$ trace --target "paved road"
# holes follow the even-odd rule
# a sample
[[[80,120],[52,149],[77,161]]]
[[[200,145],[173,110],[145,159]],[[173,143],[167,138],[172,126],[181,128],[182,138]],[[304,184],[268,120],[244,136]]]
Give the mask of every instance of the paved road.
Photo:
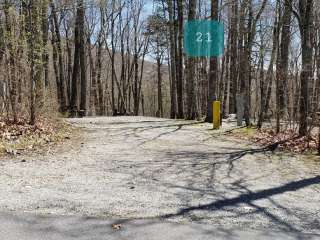
[[[291,240],[302,239],[315,240],[320,238],[320,235],[314,234],[290,233],[283,231],[274,231],[267,229],[258,231],[256,230],[242,230],[234,228],[219,228],[204,224],[184,223],[184,224],[165,221],[153,220],[134,220],[128,221],[120,225],[114,225],[118,221],[94,218],[82,217],[68,217],[64,216],[56,217],[25,215],[2,214],[0,217],[0,239],[11,240],[106,240],[198,240],[213,240],[237,239],[250,240]]]
[[[151,118],[119,117],[117,118],[90,118],[69,120],[76,126],[82,129],[83,134],[56,150],[40,156],[21,157],[17,159],[1,159],[0,164],[0,212],[7,212],[62,216],[67,214],[80,223],[76,226],[70,226],[72,233],[84,228],[88,234],[93,234],[87,224],[104,220],[81,219],[74,216],[92,216],[104,219],[116,219],[127,227],[115,234],[129,234],[139,230],[143,236],[145,231],[158,232],[160,236],[177,229],[182,232],[195,231],[211,232],[206,228],[223,233],[241,235],[248,233],[266,235],[279,232],[300,240],[309,234],[320,234],[320,167],[319,160],[313,160],[288,154],[263,152],[245,142],[228,137],[222,132],[234,126],[228,123],[222,131],[212,131],[210,125],[200,123]],[[58,218],[48,222],[48,230],[56,228],[56,224],[66,218]],[[10,226],[28,236],[23,228],[14,227],[17,222],[13,220]],[[2,223],[7,219],[16,219],[14,216],[1,215]],[[45,229],[47,219],[41,223],[44,218],[37,218]],[[29,222],[27,217],[20,215],[21,222]],[[142,221],[139,228],[135,228],[135,221]],[[69,230],[61,228],[58,234],[63,234]],[[85,234],[83,239],[94,239]],[[162,228],[162,220],[167,227]],[[142,225],[153,226],[146,228]]]

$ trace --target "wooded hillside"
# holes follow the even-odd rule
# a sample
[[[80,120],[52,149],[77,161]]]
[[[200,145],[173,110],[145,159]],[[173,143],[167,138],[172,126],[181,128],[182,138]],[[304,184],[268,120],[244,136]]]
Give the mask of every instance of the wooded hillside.
[[[320,72],[320,41],[319,2],[311,0],[170,0],[89,0],[0,0],[0,77],[1,113],[3,117],[16,121],[20,118],[26,118],[33,125],[41,115],[58,112],[65,116],[80,117],[91,115],[145,115],[176,118],[199,119],[205,116],[208,122],[212,119],[211,102],[215,99],[221,100],[223,116],[236,113],[239,101],[244,101],[244,118],[247,126],[255,123],[260,128],[266,120],[274,120],[277,133],[289,125],[296,127],[301,136],[308,135],[317,121],[319,108]],[[186,21],[196,19],[221,21],[225,28],[225,53],[219,57],[191,57],[184,54],[183,32]]]

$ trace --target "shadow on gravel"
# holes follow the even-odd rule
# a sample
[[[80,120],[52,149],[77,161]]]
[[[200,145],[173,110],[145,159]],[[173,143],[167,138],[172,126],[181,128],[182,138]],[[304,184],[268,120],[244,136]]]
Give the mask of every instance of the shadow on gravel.
[[[243,173],[241,168],[234,167],[241,160],[249,160],[244,156],[257,154],[254,159],[269,157],[266,152],[272,152],[277,149],[278,143],[261,148],[251,149],[221,148],[217,151],[210,151],[210,148],[190,148],[168,150],[165,154],[156,152],[152,157],[152,161],[148,160],[134,162],[130,161],[126,162],[122,161],[121,170],[132,176],[132,183],[139,179],[156,181],[157,186],[162,186],[161,191],[175,195],[174,197],[179,198],[182,205],[179,205],[176,212],[158,216],[162,219],[169,219],[183,217],[189,217],[193,221],[201,220],[201,211],[204,217],[207,212],[223,211],[224,213],[211,214],[210,217],[216,217],[225,218],[232,228],[232,221],[237,221],[237,218],[245,217],[244,226],[255,225],[254,221],[263,218],[272,226],[295,237],[292,239],[306,239],[301,232],[305,229],[320,229],[319,222],[311,216],[290,208],[291,205],[283,206],[281,201],[277,202],[273,197],[302,189],[314,185],[320,184],[320,176],[289,182],[279,186],[256,191],[251,190],[246,183],[254,184],[255,180],[259,179],[272,180],[274,172],[260,172],[252,177]],[[184,126],[200,124],[203,122],[189,122],[187,123],[168,123],[152,126],[138,126],[122,129],[127,131],[124,135],[134,137],[140,141],[138,146],[154,141],[165,135],[169,135],[184,130]],[[140,133],[151,131],[154,129],[160,129],[152,134],[140,135]],[[200,203],[204,198],[209,200],[204,204],[195,205],[198,199]],[[258,200],[266,200],[269,205],[259,204]],[[250,211],[240,209],[244,206],[249,207]],[[117,223],[126,223],[130,219],[126,219]],[[236,197],[225,196],[229,193]],[[149,217],[151,221],[158,217]],[[278,166],[285,168],[285,163]],[[216,138],[220,134],[209,137]],[[231,222],[226,218],[232,217]],[[285,216],[291,216],[289,220]]]
[[[128,137],[135,137],[139,139],[141,139],[140,133],[142,133],[158,129],[164,129],[167,131],[164,131],[156,136],[150,139],[151,138],[144,138],[144,141],[139,144],[139,146],[140,146],[148,142],[154,141],[162,136],[174,133],[180,130],[184,127],[186,126],[190,126],[205,123],[202,121],[193,121],[185,123],[184,122],[178,123],[175,122],[171,120],[167,120],[165,121],[144,121],[128,122],[121,123],[123,122],[115,123],[108,123],[109,126],[106,129],[112,130],[114,129],[110,126],[117,125],[135,124],[138,126],[121,127],[121,129],[123,136]],[[142,125],[146,123],[159,123],[156,125]],[[120,135],[118,131],[116,135]],[[163,124],[158,124],[160,123],[165,123]]]
[[[246,179],[241,179],[232,183],[230,187],[226,187],[231,191],[235,191],[239,193],[239,196],[232,198],[226,198],[215,190],[213,186],[208,186],[204,189],[199,187],[191,180],[188,186],[171,185],[171,187],[184,189],[188,191],[199,192],[206,195],[210,194],[221,198],[223,199],[206,204],[182,208],[178,212],[161,216],[163,218],[171,218],[188,215],[199,211],[230,211],[236,214],[234,218],[240,217],[244,215],[261,214],[267,217],[271,222],[281,229],[295,234],[296,239],[306,239],[300,236],[300,230],[296,228],[296,227],[270,211],[268,207],[262,207],[254,202],[258,200],[267,200],[277,209],[281,209],[287,215],[295,216],[300,222],[304,222],[304,217],[281,205],[271,198],[274,196],[296,191],[314,185],[320,185],[320,176],[313,177],[291,182],[277,187],[256,191],[252,191],[243,184],[248,180]],[[201,174],[201,171],[211,171],[212,177],[209,181],[216,182],[219,180],[214,177],[216,169],[223,165],[227,165],[227,176],[230,177],[235,162],[242,159],[245,155],[249,154],[264,153],[268,151],[273,151],[273,146],[268,146],[266,147],[257,149],[243,150],[222,153],[220,152],[186,152],[172,153],[172,157],[184,159],[195,160],[188,166],[184,166],[184,172],[187,168],[191,168],[194,170],[189,170],[193,175],[194,179]],[[241,205],[246,205],[254,209],[252,212],[246,213],[238,213],[237,208]],[[320,229],[320,224],[315,222],[316,226],[309,226],[314,229]]]
[[[185,215],[194,211],[204,210],[205,211],[223,210],[227,207],[233,207],[238,206],[241,204],[246,204],[256,209],[255,213],[262,213],[268,217],[272,221],[278,225],[278,226],[288,230],[288,232],[296,234],[296,239],[305,239],[302,237],[300,237],[300,231],[290,224],[284,221],[275,215],[267,211],[267,209],[256,204],[253,202],[262,199],[267,199],[273,202],[274,205],[277,205],[270,197],[288,192],[298,191],[300,189],[314,185],[320,184],[320,176],[315,176],[317,177],[308,178],[301,180],[291,182],[274,188],[266,189],[254,192],[251,191],[247,188],[243,187],[247,192],[233,198],[227,198],[219,200],[213,202],[208,204],[204,204],[180,209],[178,212],[161,216],[163,218],[171,218],[180,216]],[[292,212],[285,208],[285,210],[292,214]],[[283,208],[282,206],[278,205],[279,208]]]
[[[242,203],[246,203],[247,204],[257,200],[270,197],[276,195],[291,191],[296,191],[303,188],[316,184],[320,184],[320,176],[316,176],[316,177],[304,179],[298,181],[294,181],[278,187],[267,189],[255,192],[251,192],[243,194],[237,197],[233,198],[219,200],[211,203],[197,206],[193,207],[184,208],[173,214],[164,215],[163,217],[166,218],[182,215],[195,210],[214,210],[221,209],[228,206],[233,206],[238,205]]]
[[[264,236],[259,236],[265,239],[294,239],[298,240],[309,239],[318,239],[319,235],[315,234],[311,234],[309,235],[296,228],[294,224],[287,222],[278,216],[269,211],[266,207],[259,206],[255,201],[266,199],[270,201],[275,207],[280,208],[287,212],[287,214],[291,214],[295,215],[294,211],[287,209],[274,201],[271,197],[289,192],[293,192],[313,185],[320,184],[320,176],[315,176],[317,177],[308,178],[296,181],[293,181],[283,185],[276,187],[253,192],[247,188],[238,183],[234,184],[247,191],[234,198],[226,198],[206,204],[182,208],[177,212],[156,217],[147,218],[144,220],[155,220],[159,218],[163,220],[177,218],[175,217],[185,216],[196,211],[222,211],[235,212],[237,215],[237,207],[244,204],[251,207],[256,210],[249,213],[238,214],[238,216],[234,216],[234,219],[248,214],[250,219],[250,214],[262,214],[269,218],[271,223],[276,224],[282,235],[268,236],[268,232],[273,234],[272,230],[266,232]],[[124,219],[113,223],[117,224],[125,224],[130,223],[133,219]],[[229,239],[233,235],[233,231],[225,231],[225,239]],[[144,222],[144,228],[153,222]],[[233,236],[237,239],[243,239],[236,235]],[[190,190],[186,186],[185,190]],[[317,226],[313,226],[313,228],[317,228]],[[303,222],[303,219],[298,220]],[[299,219],[298,215],[295,216]],[[193,191],[196,189],[190,189]]]
[[[185,202],[185,206],[191,206],[182,208],[175,213],[158,216],[163,219],[170,219],[183,216],[197,216],[200,211],[225,211],[234,214],[234,219],[245,216],[249,218],[253,215],[261,215],[269,219],[270,223],[283,231],[294,235],[294,239],[305,239],[300,229],[302,224],[312,224],[312,219],[308,219],[307,223],[305,217],[291,209],[282,205],[271,197],[296,191],[314,185],[320,185],[320,176],[313,177],[291,182],[275,187],[258,191],[251,191],[244,183],[250,179],[239,179],[238,181],[233,181],[229,186],[225,185],[225,188],[240,194],[236,197],[232,198],[226,198],[224,193],[219,193],[213,183],[221,184],[215,175],[218,168],[224,166],[227,170],[226,174],[230,179],[235,162],[241,160],[245,155],[263,153],[271,150],[270,147],[255,149],[241,150],[221,152],[188,151],[168,152],[166,157],[167,161],[155,161],[155,171],[142,177],[147,178],[154,175],[157,176],[158,172],[164,171],[170,173],[174,172],[178,176],[185,176],[185,184],[177,184],[168,182],[164,179],[157,180],[159,184],[169,188],[179,188],[187,193],[180,195],[181,199]],[[194,207],[186,198],[188,194],[197,192],[201,195],[209,195],[220,198],[222,198],[207,204],[201,204]],[[282,216],[275,212],[269,207],[261,206],[255,202],[259,200],[266,200],[270,202],[274,208],[282,211],[288,216],[294,216],[298,221],[298,225],[288,221]],[[207,171],[211,172],[211,177],[208,182],[212,183],[205,186],[205,181],[199,186],[200,175]],[[253,210],[249,212],[241,212],[239,207],[244,205],[249,207]],[[320,228],[320,226],[315,220],[312,226],[308,226],[314,229]],[[142,166],[149,163],[145,161]],[[254,182],[254,178],[249,180]]]
[[[234,167],[234,163],[238,160],[241,160],[244,156],[248,155],[252,155],[260,153],[265,153],[271,150],[269,146],[266,147],[255,149],[238,150],[234,151],[230,151],[230,149],[226,148],[226,152],[209,152],[197,151],[199,152],[194,151],[190,152],[191,151],[182,151],[178,152],[168,153],[167,154],[170,159],[187,159],[192,162],[192,167],[197,167],[201,166],[207,170],[210,168],[214,170],[221,165],[228,165],[228,172],[227,174],[229,178]]]
[[[162,120],[158,121],[154,120],[142,120],[140,121],[126,121],[112,122],[107,124],[110,125],[120,125],[137,124],[142,124],[155,123],[153,124],[160,123],[171,123],[175,121],[173,120]],[[97,124],[96,122],[95,124]]]
[[[137,169],[137,174],[132,178],[140,177],[157,181],[159,185],[165,186],[167,189],[174,188],[178,188],[185,193],[177,196],[184,202],[184,206],[191,206],[182,208],[176,212],[160,216],[159,217],[163,219],[170,219],[178,217],[197,216],[200,211],[206,212],[215,211],[224,211],[233,214],[233,220],[245,216],[249,219],[254,215],[264,216],[269,220],[270,224],[275,226],[282,231],[294,236],[294,239],[307,239],[301,232],[302,225],[311,229],[320,229],[319,222],[313,219],[308,219],[301,213],[282,205],[271,197],[296,191],[308,187],[320,184],[320,176],[317,176],[290,182],[279,186],[258,191],[252,191],[244,184],[248,181],[255,181],[255,178],[249,179],[241,178],[236,181],[231,177],[235,162],[240,160],[248,154],[255,154],[264,153],[273,149],[268,146],[264,148],[243,150],[236,150],[225,149],[225,152],[187,151],[177,151],[167,152],[165,158],[160,160],[155,159],[152,163],[154,171],[148,168],[148,172],[138,170],[149,163],[148,161],[137,164],[131,165]],[[188,200],[193,193],[199,193],[198,197],[205,196],[212,196],[219,199],[206,204],[202,204],[194,206]],[[219,182],[220,178],[215,176],[216,172],[220,167],[224,167],[227,176],[232,182],[228,185]],[[238,193],[238,196],[231,198],[224,197],[226,194],[216,189],[214,183],[223,184],[226,190]],[[177,176],[177,182],[160,177],[161,172]],[[266,200],[272,205],[265,207],[255,202],[259,200]],[[253,211],[245,212],[240,212],[240,206],[249,206]],[[285,219],[285,216],[293,216],[297,219],[297,223],[293,223]],[[205,177],[205,172],[210,173],[207,186],[205,182],[200,182]],[[182,184],[178,183],[180,177],[185,177]],[[276,212],[272,208],[277,209],[286,215],[282,215]]]
[[[132,127],[127,129],[131,131],[128,133],[124,135],[129,136],[133,135],[138,138],[140,137],[139,134],[144,132],[156,129],[168,129],[168,130],[158,134],[155,136],[151,138],[145,138],[145,140],[141,142],[140,142],[138,146],[141,146],[149,142],[155,141],[163,136],[167,135],[172,134],[182,129],[183,127],[188,126],[196,125],[204,123],[203,121],[191,121],[193,122],[181,123],[177,123],[161,125],[152,126]]]

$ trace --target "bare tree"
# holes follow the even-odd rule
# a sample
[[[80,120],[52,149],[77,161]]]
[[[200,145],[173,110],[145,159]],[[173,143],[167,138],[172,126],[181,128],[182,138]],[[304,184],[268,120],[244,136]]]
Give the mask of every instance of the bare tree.
[[[207,122],[211,122],[213,121],[212,112],[212,102],[216,100],[217,100],[217,90],[216,88],[218,80],[218,58],[216,57],[211,57],[210,60],[210,67],[208,83],[208,94],[207,113],[206,120]],[[211,19],[217,21],[218,19],[219,5],[219,1],[217,0],[212,0],[211,3]]]
[[[188,57],[186,61],[186,72],[187,70],[186,76],[187,96],[186,106],[187,105],[186,119],[193,120],[197,117],[198,117],[197,108],[196,102],[197,102],[196,98],[196,94],[195,73],[195,59],[192,57]],[[190,0],[189,3],[189,7],[188,20],[190,21],[194,20],[196,16],[196,12],[197,0]]]
[[[184,80],[183,71],[183,23],[184,15],[183,13],[184,5],[182,0],[177,0],[178,21],[178,25],[177,34],[178,32],[176,60],[177,64],[176,74],[177,86],[177,101],[178,113],[177,117],[181,119],[182,118],[184,118],[183,94],[183,78]]]
[[[63,57],[62,46],[60,30],[55,4],[54,4],[53,0],[50,0],[51,11],[52,17],[52,29],[54,30],[52,33],[52,40],[53,38],[52,44],[54,49],[53,50],[55,55],[54,58],[54,64],[56,64],[56,58],[58,58],[58,67],[55,66],[55,70],[57,87],[59,105],[59,111],[63,113],[67,110],[66,107],[66,101],[65,80],[65,74]]]
[[[299,15],[295,15],[298,17],[301,39],[302,59],[302,69],[300,79],[300,89],[301,87],[300,94],[300,122],[299,135],[303,136],[307,135],[308,131],[308,121],[309,101],[308,97],[309,97],[308,87],[310,78],[312,73],[312,53],[310,33],[311,27],[311,12],[313,5],[313,0],[299,0]]]

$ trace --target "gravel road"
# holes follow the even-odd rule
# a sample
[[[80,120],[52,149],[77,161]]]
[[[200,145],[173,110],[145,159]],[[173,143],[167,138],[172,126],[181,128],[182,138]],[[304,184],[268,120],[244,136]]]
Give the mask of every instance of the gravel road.
[[[36,214],[91,216],[118,219],[120,223],[135,219],[163,219],[171,222],[207,224],[217,227],[258,230],[265,229],[272,229],[293,234],[307,233],[320,234],[320,160],[312,160],[304,157],[281,153],[264,152],[253,146],[222,133],[234,125],[228,122],[221,131],[212,131],[210,124],[143,117],[112,117],[73,119],[69,120],[73,125],[81,129],[81,135],[55,150],[41,156],[32,156],[14,159],[0,159],[0,212],[24,212]]]

